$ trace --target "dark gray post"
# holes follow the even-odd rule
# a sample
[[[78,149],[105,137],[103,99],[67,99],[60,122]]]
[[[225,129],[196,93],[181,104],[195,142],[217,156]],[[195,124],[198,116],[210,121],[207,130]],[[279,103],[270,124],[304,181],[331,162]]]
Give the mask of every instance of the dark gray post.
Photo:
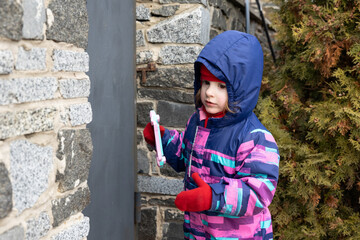
[[[92,137],[94,148],[88,183],[91,191],[91,204],[85,209],[84,214],[90,217],[90,233],[87,239],[91,240],[108,239],[106,240],[135,239],[134,208],[136,146],[135,77],[135,0],[87,0],[87,4],[89,20],[89,38],[87,51],[90,57],[90,66],[89,75],[92,84],[90,98],[93,114],[93,120],[89,127]]]
[[[245,0],[245,8],[246,24],[246,33],[250,34],[250,5],[249,0]]]

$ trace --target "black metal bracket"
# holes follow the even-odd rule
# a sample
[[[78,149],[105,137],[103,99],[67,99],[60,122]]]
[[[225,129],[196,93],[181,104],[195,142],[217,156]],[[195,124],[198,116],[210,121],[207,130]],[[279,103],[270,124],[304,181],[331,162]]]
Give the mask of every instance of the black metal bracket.
[[[272,45],[268,30],[267,24],[266,23],[265,18],[263,14],[262,8],[260,2],[260,0],[256,0],[256,1],[258,8],[262,21],[263,25],[266,35],[268,42],[269,47],[271,52],[274,63],[276,64],[276,59],[274,51]]]

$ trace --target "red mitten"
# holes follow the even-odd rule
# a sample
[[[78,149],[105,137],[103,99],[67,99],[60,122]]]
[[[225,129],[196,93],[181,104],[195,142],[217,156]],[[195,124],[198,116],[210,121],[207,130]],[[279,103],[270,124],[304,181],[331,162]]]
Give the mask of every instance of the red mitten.
[[[175,204],[179,210],[183,211],[196,212],[208,210],[211,208],[212,198],[212,191],[210,186],[201,179],[198,173],[193,173],[192,176],[195,182],[199,187],[195,189],[187,191],[184,191],[178,194],[175,201]]]
[[[152,127],[151,123],[148,123],[145,128],[144,127],[143,134],[144,138],[147,143],[153,146],[155,146],[155,138],[153,126]],[[162,138],[165,132],[165,128],[163,126],[159,125],[161,136]]]

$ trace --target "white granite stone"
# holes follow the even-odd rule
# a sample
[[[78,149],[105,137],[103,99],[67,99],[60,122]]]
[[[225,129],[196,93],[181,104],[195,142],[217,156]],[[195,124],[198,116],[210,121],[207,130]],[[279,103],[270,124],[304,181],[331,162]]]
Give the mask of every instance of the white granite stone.
[[[177,15],[169,19],[167,19],[159,23],[147,30],[148,41],[152,43],[199,43],[205,45],[209,41],[210,29],[210,14],[208,10],[201,6],[192,11]]]
[[[161,62],[165,65],[178,64],[194,63],[202,49],[201,47],[193,46],[173,46],[167,45],[169,46],[164,46],[160,51],[159,57]]]
[[[12,52],[9,50],[1,50],[0,53],[0,74],[8,74],[12,72],[14,63],[14,60]]]
[[[143,21],[149,21],[151,16],[150,11],[151,10],[143,5],[139,5],[137,6],[136,7],[136,20]]]
[[[65,98],[74,98],[85,97],[89,97],[90,93],[90,80],[88,79],[61,79],[63,80],[59,80],[60,90],[61,95]]]
[[[41,212],[38,218],[34,218],[27,221],[26,240],[37,240],[46,235],[49,230],[51,227],[50,223],[50,219],[49,215],[45,212]]]
[[[154,61],[153,56],[154,55],[152,51],[148,50],[144,50],[146,51],[137,51],[136,54],[136,64],[141,64],[148,63]]]
[[[16,103],[20,103],[38,101],[42,100],[53,99],[58,86],[56,78],[50,77],[45,77],[43,78],[21,78],[6,80],[8,79],[0,79],[0,105],[4,105]]]
[[[73,225],[56,235],[51,238],[51,240],[83,240],[88,235],[90,228],[90,222],[88,217],[84,217],[83,219],[77,222]]]
[[[26,50],[22,47],[20,47],[18,53],[17,61],[15,66],[16,70],[21,70],[25,71],[34,70],[45,70],[46,68],[46,48],[33,48],[29,50]]]
[[[22,0],[23,10],[24,10],[23,17],[23,27],[22,32],[23,38],[28,39],[43,39],[43,32],[45,20],[45,11],[44,0]]]
[[[0,235],[0,240],[20,240],[24,239],[24,230],[22,226],[20,225],[18,225],[1,234]]]
[[[87,52],[77,52],[65,50],[55,49],[53,52],[54,67],[53,68],[54,71],[61,71],[80,72],[87,72],[89,69],[89,56]]]
[[[33,144],[26,140],[18,140],[12,142],[10,145],[10,170],[12,182],[14,207],[21,213],[25,209],[33,207],[40,196],[48,187],[48,177],[53,164],[53,151],[52,147],[43,147]]]
[[[92,120],[92,112],[91,105],[88,101],[87,103],[74,104],[69,107],[69,115],[70,121],[72,126],[82,125],[83,124],[87,124],[91,122]]]
[[[183,184],[182,180],[176,179],[169,179],[161,177],[152,177],[139,175],[138,177],[137,184],[139,191],[142,192],[161,194],[170,195],[176,195],[182,191],[183,189]]]
[[[0,113],[0,139],[5,139],[11,137],[16,136],[38,132],[47,131],[54,129],[54,119],[57,112],[57,108],[37,108],[21,111],[11,111]]]

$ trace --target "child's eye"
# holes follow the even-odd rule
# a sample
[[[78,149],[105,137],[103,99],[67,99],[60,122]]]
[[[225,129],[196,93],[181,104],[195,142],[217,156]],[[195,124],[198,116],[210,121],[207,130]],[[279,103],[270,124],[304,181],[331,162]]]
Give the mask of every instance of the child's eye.
[[[202,84],[209,85],[210,84],[209,81],[205,80],[201,81],[204,83]]]
[[[224,84],[219,84],[219,87],[222,89],[226,89],[226,85]]]

